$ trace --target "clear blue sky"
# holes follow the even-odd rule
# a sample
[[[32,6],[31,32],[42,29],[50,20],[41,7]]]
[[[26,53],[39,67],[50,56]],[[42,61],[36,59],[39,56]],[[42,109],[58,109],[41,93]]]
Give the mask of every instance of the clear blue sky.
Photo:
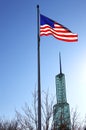
[[[26,101],[30,106],[32,98],[32,93],[36,85],[37,88],[37,12],[36,7],[38,3],[40,6],[40,12],[50,18],[64,25],[75,33],[78,33],[79,37],[79,41],[76,43],[68,43],[61,41],[57,40],[51,36],[45,37],[41,37],[41,84],[42,90],[46,90],[49,88],[51,94],[55,95],[55,75],[59,73],[59,69],[58,54],[60,50],[62,58],[62,69],[65,74],[66,78],[66,86],[68,103],[70,104],[70,108],[77,108],[82,117],[86,112],[86,105],[85,101],[86,97],[86,15],[85,17],[86,11],[86,0],[65,0],[67,1],[61,0],[42,0],[4,0],[0,0],[0,117],[11,118],[15,116],[15,110],[16,108],[19,112]]]

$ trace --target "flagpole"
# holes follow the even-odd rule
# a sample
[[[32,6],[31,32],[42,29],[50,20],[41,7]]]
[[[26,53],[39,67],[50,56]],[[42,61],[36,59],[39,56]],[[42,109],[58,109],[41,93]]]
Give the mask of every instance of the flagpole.
[[[39,28],[39,5],[37,5],[37,33],[38,47],[38,52],[37,50],[38,56],[38,130],[41,130],[41,91],[40,78],[40,41]]]

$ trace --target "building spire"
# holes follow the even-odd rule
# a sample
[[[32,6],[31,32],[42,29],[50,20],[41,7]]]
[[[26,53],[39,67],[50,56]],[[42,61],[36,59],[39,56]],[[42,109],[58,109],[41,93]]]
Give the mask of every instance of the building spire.
[[[62,74],[62,70],[61,59],[61,53],[59,51],[59,58],[60,70],[60,74]]]

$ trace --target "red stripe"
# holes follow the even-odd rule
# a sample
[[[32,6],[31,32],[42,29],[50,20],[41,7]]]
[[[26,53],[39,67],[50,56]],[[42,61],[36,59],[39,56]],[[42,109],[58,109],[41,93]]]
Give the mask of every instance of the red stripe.
[[[44,34],[48,33],[49,30],[52,34],[54,33],[56,35],[66,37],[77,37],[77,34],[73,35],[75,34],[69,33],[71,34],[63,33],[62,31],[62,34],[58,34],[59,32],[51,29],[49,28],[46,30],[40,29],[40,35],[42,33],[46,33]]]
[[[40,29],[45,29],[49,28],[54,30],[55,29],[55,30],[58,29],[57,32],[68,32],[70,31],[63,28],[62,28],[58,27],[60,28],[56,27],[54,28],[54,29],[47,25],[45,26],[41,26]],[[62,30],[59,29],[64,29]]]
[[[70,39],[66,38],[68,39],[59,38],[53,35],[56,39],[61,40],[67,42],[77,42],[78,40],[78,38],[74,39]],[[53,34],[49,33],[47,34],[42,34],[39,36],[48,36]]]
[[[69,38],[75,38],[73,37],[77,38],[79,36],[76,34],[74,34],[71,32],[70,31],[68,35],[67,32],[63,32],[65,33],[61,32],[63,34],[57,34],[60,32],[57,31],[56,31],[48,26],[48,28],[41,29],[40,27],[40,36],[42,32],[44,34],[42,35],[47,35],[46,33],[48,33],[48,35],[57,35],[58,36]],[[46,29],[46,30],[45,31],[45,29]]]
[[[75,39],[69,40],[71,39],[66,39],[58,38],[54,36],[56,39],[61,40],[67,42],[77,42],[78,40],[79,39]]]
[[[56,26],[56,25],[55,23],[55,28],[51,28],[49,25],[45,25],[40,27],[40,36],[47,36],[52,35],[57,39],[62,40],[68,42],[74,42],[78,40],[78,35],[73,33],[69,30],[65,28],[63,28],[63,27],[59,25],[60,26]],[[59,33],[60,33],[60,34],[59,35]]]

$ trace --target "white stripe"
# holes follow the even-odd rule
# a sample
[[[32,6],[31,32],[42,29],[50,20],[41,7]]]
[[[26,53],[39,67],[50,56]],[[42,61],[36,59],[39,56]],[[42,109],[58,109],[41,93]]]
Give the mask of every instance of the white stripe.
[[[61,31],[65,31],[67,29],[61,28],[54,28],[56,27],[53,28],[50,26],[46,24],[47,25],[43,25],[39,28],[43,29],[41,28],[47,27],[44,29],[48,28],[55,29],[58,31],[58,30]]]
[[[50,28],[46,28],[44,29],[40,28],[40,32],[44,32],[45,33],[44,31],[48,31],[48,30],[52,32],[53,33],[58,34],[56,35],[60,34],[59,35],[71,36],[69,35],[76,36],[78,35],[70,32],[57,32],[56,33],[57,29],[53,29],[49,27]]]
[[[58,38],[64,39],[67,40],[65,39],[70,40],[77,40],[79,38],[75,37],[68,37],[62,36],[58,36],[50,31],[46,31],[48,32],[40,32],[40,35],[48,35],[46,34],[52,35]]]
[[[58,36],[55,34],[52,35],[58,38],[60,38],[66,40],[78,40],[78,38],[76,37],[67,37],[61,36],[63,37],[59,36]]]

